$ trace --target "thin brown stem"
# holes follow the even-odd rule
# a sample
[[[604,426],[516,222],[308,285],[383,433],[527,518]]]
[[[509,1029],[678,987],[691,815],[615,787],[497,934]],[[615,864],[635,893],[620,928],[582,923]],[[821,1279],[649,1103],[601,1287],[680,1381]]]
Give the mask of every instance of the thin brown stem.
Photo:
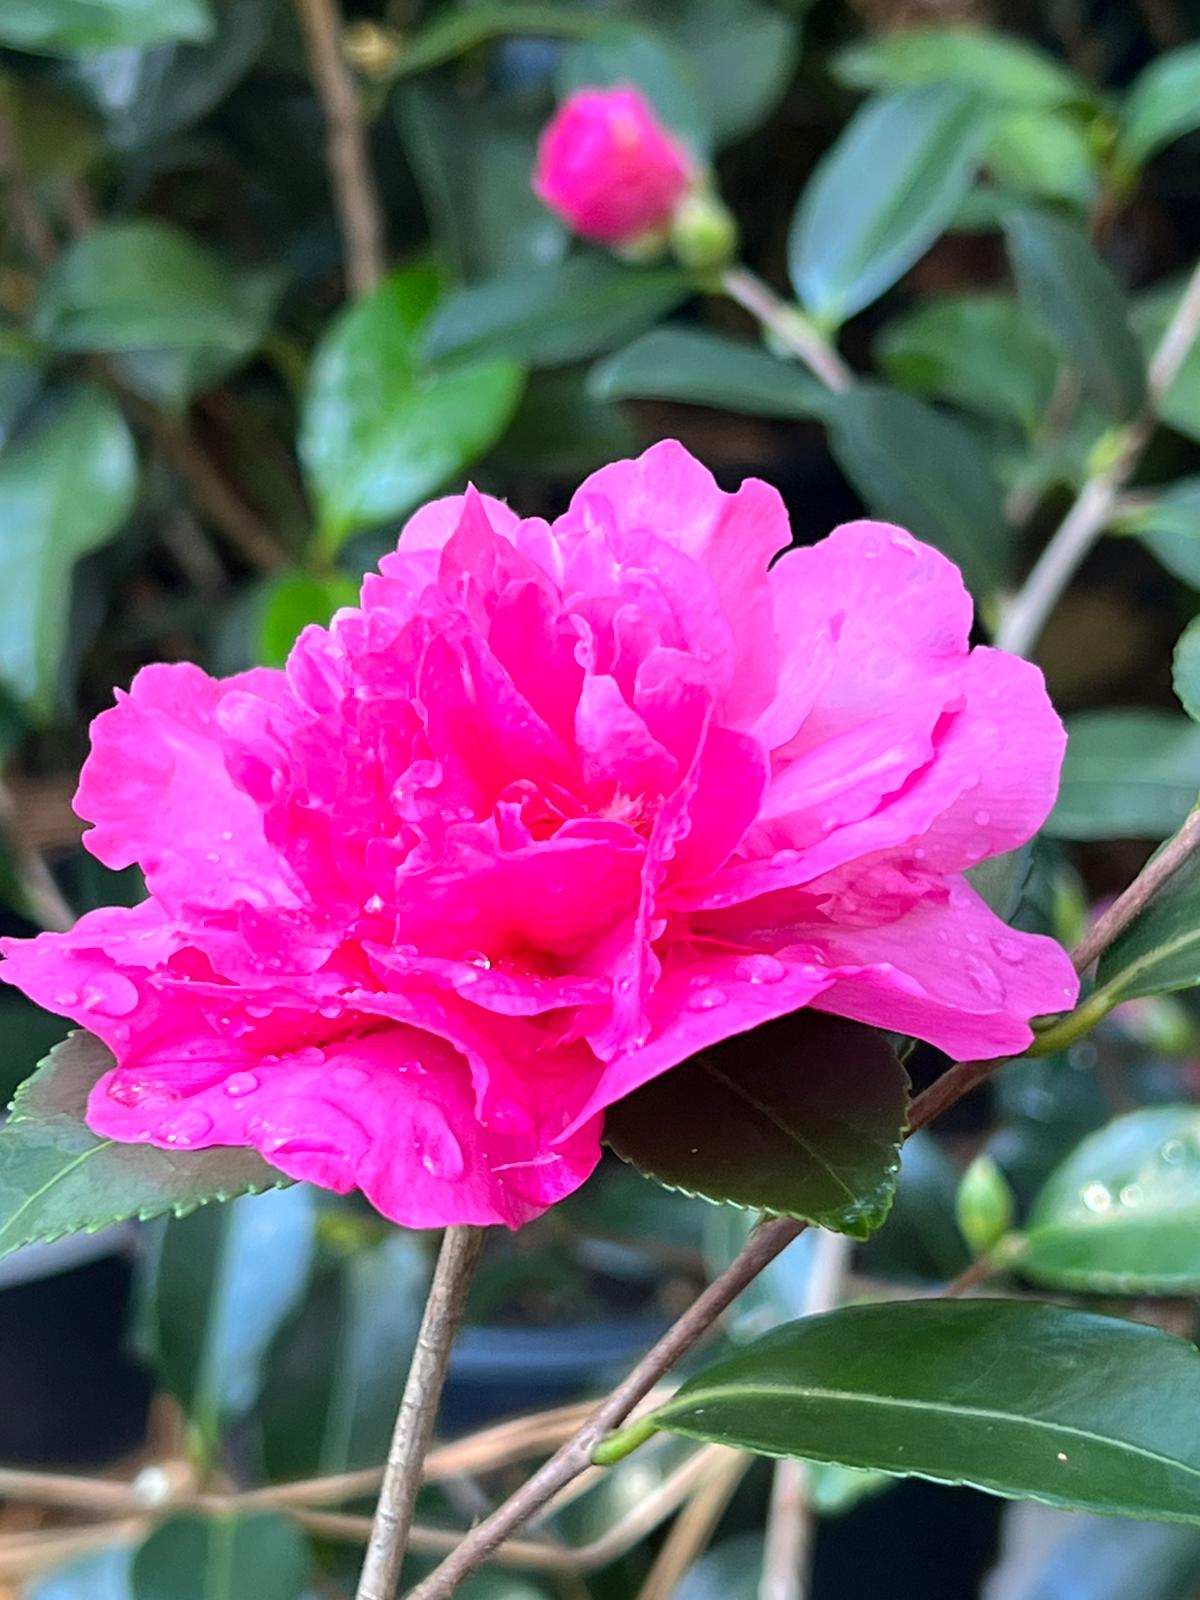
[[[392,1600],[398,1583],[422,1475],[454,1339],[464,1315],[470,1284],[483,1242],[483,1229],[472,1226],[455,1226],[445,1230],[393,1434],[371,1536],[357,1590],[357,1600]]]
[[[1092,925],[1071,955],[1078,972],[1083,973],[1141,913],[1159,890],[1200,847],[1200,807],[1191,813],[1177,833],[1147,864],[1139,875]]]
[[[799,309],[782,300],[769,286],[746,268],[738,266],[727,269],[722,276],[721,285],[727,295],[748,312],[786,348],[799,358],[827,388],[836,393],[846,392],[855,382],[854,374],[834,347]]]
[[[1024,655],[1037,643],[1053,609],[1086,556],[1112,521],[1127,482],[1141,458],[1156,422],[1158,404],[1173,382],[1200,332],[1200,263],[1196,265],[1181,300],[1150,361],[1147,380],[1146,408],[1123,430],[1106,464],[1086,481],[1077,498],[1004,615],[995,642],[1001,648]]]
[[[590,1465],[593,1450],[607,1432],[625,1420],[636,1405],[710,1327],[736,1297],[807,1225],[794,1219],[778,1217],[757,1227],[740,1254],[702,1293],[615,1389],[605,1398],[578,1432],[496,1511],[471,1531],[439,1568],[412,1591],[412,1600],[442,1600],[517,1528],[523,1525],[562,1487]]]
[[[76,914],[65,898],[42,855],[20,837],[15,799],[7,783],[0,777],[0,830],[8,835],[12,845],[14,872],[29,914],[41,928],[58,932],[69,931],[75,924]]]
[[[369,293],[382,278],[384,259],[384,230],[382,213],[371,170],[357,86],[342,47],[343,24],[338,0],[295,0],[304,32],[313,79],[327,120],[326,164],[345,247],[347,283],[355,297]]]

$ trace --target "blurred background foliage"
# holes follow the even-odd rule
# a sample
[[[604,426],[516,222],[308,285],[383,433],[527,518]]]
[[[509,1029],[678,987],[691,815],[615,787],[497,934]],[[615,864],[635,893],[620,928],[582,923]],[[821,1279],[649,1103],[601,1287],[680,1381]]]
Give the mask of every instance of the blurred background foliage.
[[[362,0],[314,52],[322,6],[285,0],[3,0],[0,13],[0,723],[5,923],[24,934],[141,891],[82,852],[70,801],[90,719],[144,662],[190,658],[219,673],[283,661],[297,629],[346,603],[414,506],[470,477],[529,513],[555,514],[582,473],[660,437],[678,435],[730,486],[751,471],[783,490],[801,543],[866,506],[938,544],[965,568],[986,631],[1081,487],[1104,471],[1119,430],[1143,406],[1146,361],[1200,249],[1200,6],[1196,0],[562,0],[539,4]],[[22,1252],[0,1268],[0,1457],[16,1464],[142,1467],[134,1510],[105,1546],[60,1512],[0,1506],[0,1592],[53,1600],[297,1600],[348,1593],[356,1549],[330,1521],[243,1506],[233,1518],[144,1518],[185,1479],[227,1488],[354,1471],[381,1461],[429,1267],[429,1240],[393,1231],[355,1203],[295,1187],[157,1226]],[[1191,998],[1152,976],[1115,1018],[1065,1056],[1017,1064],[939,1130],[909,1143],[892,1218],[849,1262],[852,1298],[944,1282],[1017,1227],[1026,1279],[1189,1333],[1200,1272],[1200,1040]],[[1169,388],[1135,475],[1036,649],[1073,734],[1062,798],[1043,839],[981,884],[1005,917],[1068,940],[1189,810],[1200,784],[1200,732],[1172,693],[1172,650],[1200,590],[1200,350]],[[659,1190],[611,1158],[586,1190],[516,1237],[492,1240],[453,1369],[441,1432],[476,1442],[435,1470],[420,1511],[429,1539],[480,1514],[520,1471],[483,1426],[597,1393],[740,1244],[748,1218]],[[1200,1587],[1200,1535],[1015,1508],[957,1491],[824,1467],[813,1474],[816,1600],[901,1593],[1000,1600],[1184,1600]],[[633,265],[577,245],[529,191],[537,133],[561,96],[579,84],[633,82],[706,158],[742,230],[744,260],[838,344],[859,381],[834,397],[721,287],[667,262]],[[596,1551],[590,1563],[490,1569],[468,1586],[474,1600],[738,1599],[756,1593],[770,1469],[743,1458],[716,1477],[688,1445],[663,1437],[556,1512],[539,1537]],[[763,1274],[722,1334],[741,1341],[805,1310],[813,1246],[807,1237]],[[329,50],[351,65],[379,208],[344,213],[348,106],[329,96]],[[11,1091],[62,1034],[62,1025],[6,989],[0,1080]],[[695,1505],[704,1490],[708,1523],[689,1553],[635,1522],[646,1502]],[[1198,701],[1195,639],[1176,656],[1176,683],[1188,713]],[[1081,1206],[1111,1213],[1099,1262],[1079,1229]],[[923,1049],[908,1063],[919,1087],[942,1063]],[[1193,884],[1167,914],[1194,926]]]

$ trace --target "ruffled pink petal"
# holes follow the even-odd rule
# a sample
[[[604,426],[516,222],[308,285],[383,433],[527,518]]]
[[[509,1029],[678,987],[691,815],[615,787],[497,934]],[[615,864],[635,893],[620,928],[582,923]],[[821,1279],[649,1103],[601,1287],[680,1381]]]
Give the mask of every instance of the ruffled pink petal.
[[[1052,939],[1014,931],[1001,922],[962,878],[950,878],[946,897],[926,898],[900,919],[879,927],[796,926],[796,947],[837,969],[836,981],[814,1002],[819,1008],[924,1040],[958,1059],[988,1059],[1022,1052],[1032,1040],[1029,1019],[1070,1009],[1078,994],[1078,978],[1065,951]]]
[[[297,898],[274,851],[267,844],[258,807],[235,784],[225,764],[216,721],[223,698],[244,689],[274,699],[284,691],[284,675],[263,669],[218,682],[190,664],[148,666],[136,676],[129,692],[92,722],[92,751],[84,765],[75,804],[78,814],[95,825],[83,836],[87,848],[108,867],[142,866],[151,890],[169,907],[178,909],[186,903],[227,904],[238,897],[259,905],[295,906]]]
[[[528,1115],[522,1127],[485,1127],[477,1120],[468,1064],[445,1043],[400,1026],[266,1061],[251,1055],[225,1059],[179,1094],[165,1094],[153,1059],[107,1074],[93,1089],[87,1119],[95,1132],[124,1141],[188,1150],[223,1145],[250,1145],[282,1172],[343,1194],[357,1187],[383,1215],[402,1225],[417,1228],[471,1223],[519,1226],[574,1190],[588,1176],[599,1158],[599,1118],[594,1118],[574,1136],[549,1148]]]

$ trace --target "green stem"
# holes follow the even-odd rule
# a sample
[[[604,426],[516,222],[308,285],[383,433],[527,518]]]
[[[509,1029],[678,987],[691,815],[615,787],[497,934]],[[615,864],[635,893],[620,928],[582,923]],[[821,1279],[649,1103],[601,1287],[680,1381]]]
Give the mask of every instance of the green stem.
[[[757,276],[741,265],[727,268],[720,278],[720,287],[725,293],[752,316],[787,349],[799,358],[825,386],[835,393],[844,393],[854,385],[855,375],[832,344],[817,327],[799,308],[784,301]]]
[[[623,1459],[643,1444],[659,1430],[652,1416],[639,1419],[628,1425],[609,1434],[594,1447],[591,1458],[595,1465],[610,1466]]]

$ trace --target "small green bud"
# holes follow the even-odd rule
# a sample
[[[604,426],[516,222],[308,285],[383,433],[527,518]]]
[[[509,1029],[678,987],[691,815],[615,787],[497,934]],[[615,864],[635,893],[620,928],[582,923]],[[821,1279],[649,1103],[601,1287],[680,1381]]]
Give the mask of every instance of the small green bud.
[[[737,223],[719,197],[706,186],[700,185],[685,196],[676,208],[670,224],[670,241],[673,252],[682,265],[695,271],[712,271],[726,266],[735,256],[739,243]]]
[[[978,1156],[967,1168],[960,1183],[955,1200],[955,1213],[959,1229],[973,1256],[981,1256],[994,1250],[1012,1227],[1015,1214],[1015,1203],[1013,1193],[1002,1171],[992,1157],[985,1153]]]

